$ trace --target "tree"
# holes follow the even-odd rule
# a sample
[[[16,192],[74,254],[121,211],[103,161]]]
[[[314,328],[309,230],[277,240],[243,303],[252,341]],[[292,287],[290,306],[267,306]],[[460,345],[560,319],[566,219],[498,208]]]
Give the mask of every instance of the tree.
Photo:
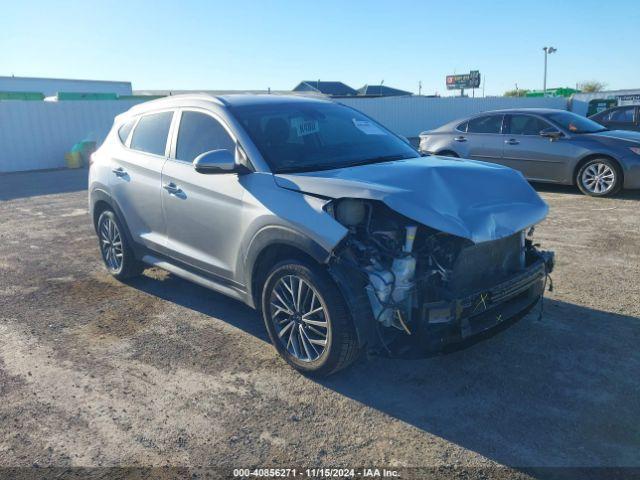
[[[504,96],[513,97],[524,97],[530,91],[527,89],[515,89],[513,90],[505,91]]]
[[[599,92],[605,89],[607,85],[606,83],[594,80],[589,81],[585,81],[577,84],[578,89],[585,93],[590,93]]]

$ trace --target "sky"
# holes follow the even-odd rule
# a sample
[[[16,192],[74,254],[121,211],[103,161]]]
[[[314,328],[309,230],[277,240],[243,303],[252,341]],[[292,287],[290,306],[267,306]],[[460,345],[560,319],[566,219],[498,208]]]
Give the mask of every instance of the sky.
[[[6,75],[131,81],[134,89],[176,89],[229,90],[256,89],[289,90],[302,80],[340,80],[355,88],[380,83],[418,93],[418,82],[422,81],[422,94],[446,94],[445,77],[449,74],[480,70],[486,95],[500,95],[513,88],[541,89],[543,81],[544,46],[554,46],[559,50],[548,58],[548,87],[575,87],[578,82],[596,80],[607,84],[608,89],[640,88],[640,9],[636,0],[555,0],[521,1],[477,0],[473,1],[335,0],[310,1],[298,0],[216,0],[150,1],[142,0],[42,1],[0,0],[0,75]]]

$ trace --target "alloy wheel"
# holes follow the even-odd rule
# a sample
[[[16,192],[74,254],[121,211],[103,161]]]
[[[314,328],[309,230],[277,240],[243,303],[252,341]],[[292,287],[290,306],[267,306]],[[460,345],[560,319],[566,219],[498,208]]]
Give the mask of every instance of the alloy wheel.
[[[583,171],[581,181],[585,189],[592,193],[599,194],[604,194],[610,191],[614,187],[616,179],[616,175],[613,169],[608,165],[604,163],[594,163],[590,165]]]
[[[115,272],[119,271],[121,269],[123,258],[123,248],[121,235],[117,225],[112,219],[107,216],[102,218],[99,226],[101,251],[104,260],[109,269]]]
[[[300,361],[309,362],[316,360],[323,354],[327,346],[327,341],[330,331],[330,325],[327,318],[324,301],[314,287],[297,275],[285,275],[277,281],[273,288],[270,298],[270,316],[280,342],[289,353]]]

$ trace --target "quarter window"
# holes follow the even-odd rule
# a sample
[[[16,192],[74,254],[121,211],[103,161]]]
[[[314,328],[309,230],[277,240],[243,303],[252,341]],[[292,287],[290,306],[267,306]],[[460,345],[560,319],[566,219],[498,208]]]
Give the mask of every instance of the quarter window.
[[[189,111],[184,111],[181,118],[177,142],[176,155],[177,159],[188,162],[192,162],[197,157],[203,153],[213,150],[225,149],[235,152],[235,143],[221,124],[214,118],[209,115],[201,113]]]
[[[456,129],[461,132],[467,132],[467,128],[468,122],[463,122],[463,123],[457,126]]]
[[[173,112],[161,112],[163,113],[149,114],[141,117],[133,133],[131,141],[130,148],[144,152],[159,155],[165,155],[166,144],[169,130],[172,118]]]
[[[468,121],[468,127],[467,132],[472,133],[483,133],[496,134],[500,133],[501,129],[502,119],[502,115],[490,115],[488,116],[478,117]]]
[[[127,122],[121,126],[118,130],[118,135],[122,143],[125,144],[130,132],[133,127],[135,123],[135,119],[132,119]]]
[[[510,128],[510,133],[514,135],[539,135],[542,130],[550,127],[550,125],[535,116],[525,115],[512,115],[509,122]]]

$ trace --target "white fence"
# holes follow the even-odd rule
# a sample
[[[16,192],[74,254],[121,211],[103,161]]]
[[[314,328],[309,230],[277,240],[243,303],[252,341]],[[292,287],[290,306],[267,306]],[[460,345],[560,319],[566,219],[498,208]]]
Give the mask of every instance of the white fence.
[[[29,101],[0,101],[0,172],[8,172],[65,167],[64,156],[75,143],[84,140],[95,140],[100,142],[108,132],[116,115],[127,110],[140,101],[71,101],[51,102]],[[562,98],[515,98],[503,97],[471,98],[432,98],[415,96],[411,97],[359,98],[340,99],[339,102],[352,106],[376,119],[397,133],[409,137],[417,137],[421,131],[431,129],[458,118],[484,111],[503,108],[542,107],[566,109],[566,101]]]
[[[377,120],[396,133],[409,138],[416,137],[423,131],[435,128],[454,120],[485,111],[508,108],[548,108],[567,109],[566,99],[562,98],[543,97],[533,98],[503,97],[486,97],[480,98],[452,97],[436,98],[413,96],[405,97],[359,98],[340,98],[339,102],[357,109]]]
[[[65,153],[69,152],[74,144],[83,140],[101,141],[106,135],[111,127],[115,116],[127,110],[140,101],[77,101],[55,102],[29,101],[0,101],[0,172],[8,172],[65,167]]]

